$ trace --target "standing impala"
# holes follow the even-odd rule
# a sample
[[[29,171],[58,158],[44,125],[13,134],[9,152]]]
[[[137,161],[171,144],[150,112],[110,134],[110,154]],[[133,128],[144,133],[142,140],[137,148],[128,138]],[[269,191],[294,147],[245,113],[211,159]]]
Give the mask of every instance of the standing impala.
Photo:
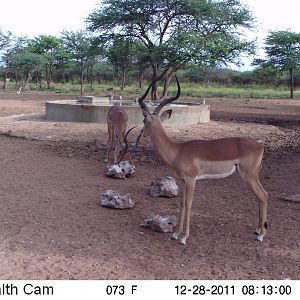
[[[144,123],[143,132],[144,136],[150,136],[155,149],[163,161],[174,171],[177,178],[181,179],[182,195],[179,221],[175,231],[172,235],[172,239],[180,239],[180,244],[185,244],[189,234],[191,209],[196,180],[201,179],[215,179],[228,177],[237,170],[239,174],[249,185],[258,199],[259,205],[259,226],[256,232],[258,241],[262,241],[266,233],[267,225],[267,206],[268,194],[263,188],[259,180],[259,172],[261,168],[262,160],[264,149],[262,145],[253,139],[242,137],[233,137],[209,140],[194,140],[183,142],[175,142],[170,139],[163,128],[161,122],[171,117],[172,110],[166,110],[159,115],[161,109],[167,104],[179,98],[180,94],[180,85],[176,76],[178,90],[176,96],[163,100],[154,110],[152,114],[147,106],[143,101],[146,97],[152,85],[157,79],[151,83],[144,95],[138,99],[144,118]],[[187,222],[184,229],[184,220]]]
[[[113,152],[113,163],[118,164],[122,159],[128,151],[129,160],[131,164],[133,164],[132,159],[128,150],[128,144],[127,137],[130,131],[136,127],[136,126],[130,129],[126,132],[128,117],[123,107],[121,106],[112,106],[109,110],[107,115],[108,133],[109,136],[107,144],[107,153],[106,162],[111,165],[112,159],[112,150]]]

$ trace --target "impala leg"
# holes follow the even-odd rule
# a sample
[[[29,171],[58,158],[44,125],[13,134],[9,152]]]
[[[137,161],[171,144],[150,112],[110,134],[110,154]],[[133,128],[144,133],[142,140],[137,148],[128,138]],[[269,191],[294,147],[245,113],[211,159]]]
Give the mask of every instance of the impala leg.
[[[188,178],[186,181],[186,190],[185,209],[185,216],[186,222],[184,234],[180,239],[180,243],[184,245],[186,244],[186,239],[187,239],[189,235],[190,223],[191,210],[194,192],[196,182],[196,178]]]
[[[244,178],[256,196],[258,200],[259,204],[259,227],[256,231],[258,235],[257,236],[257,240],[259,241],[263,241],[264,236],[266,235],[267,227],[267,209],[268,195],[260,183],[258,174],[250,175],[239,170],[241,177]]]
[[[112,160],[111,161],[112,156],[112,152],[114,144],[113,141],[113,135],[110,128],[108,128],[109,135],[107,143],[107,153],[105,162],[107,162],[109,166],[110,165]]]
[[[181,194],[180,205],[180,211],[179,222],[177,222],[177,224],[175,232],[173,233],[171,238],[177,240],[182,233],[183,231],[184,222],[185,212],[186,193],[186,185],[185,180],[181,180],[179,181],[180,185]]]
[[[134,166],[134,164],[131,156],[129,151],[126,153],[128,153],[128,157],[129,157],[130,164]]]
[[[266,233],[267,229],[267,209],[268,195],[266,191],[263,188],[258,178],[257,179],[257,180],[250,183],[250,185],[259,200],[259,228],[257,231],[258,234],[257,239],[259,241],[263,241],[263,239]]]

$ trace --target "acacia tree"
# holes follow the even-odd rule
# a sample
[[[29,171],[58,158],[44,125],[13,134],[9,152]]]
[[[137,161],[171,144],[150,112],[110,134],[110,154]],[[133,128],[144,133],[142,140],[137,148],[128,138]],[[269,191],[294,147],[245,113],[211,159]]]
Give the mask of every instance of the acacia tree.
[[[108,41],[121,38],[127,38],[141,43],[144,47],[143,56],[147,58],[152,69],[152,76],[156,77],[164,72],[165,91],[163,96],[165,96],[170,78],[178,70],[184,68],[191,62],[201,65],[215,65],[228,62],[235,62],[239,54],[244,51],[250,53],[253,49],[253,43],[243,40],[240,32],[241,28],[251,29],[254,21],[250,11],[237,0],[115,0],[104,0],[101,7],[93,11],[87,18],[88,29],[98,33],[100,41]],[[156,86],[154,83],[152,93],[152,98],[157,99]]]
[[[122,90],[123,90],[126,84],[126,79],[130,67],[133,63],[135,57],[136,51],[135,52],[136,47],[135,43],[132,43],[131,41],[120,38],[122,39],[118,39],[114,40],[110,48],[108,49],[107,54],[109,61],[114,68],[115,71]]]
[[[11,32],[4,32],[0,30],[0,53],[4,53],[3,54],[0,58],[0,64],[2,61],[2,63],[4,67],[4,82],[2,87],[5,91],[6,87],[7,77],[8,70],[7,63],[7,59],[6,55],[10,48],[12,44],[13,40],[13,36]]]
[[[26,48],[28,43],[28,39],[25,37],[19,37],[11,36],[11,39],[9,44],[7,44],[1,58],[5,71],[4,76],[4,83],[2,88],[5,90],[6,88],[7,76],[9,71],[11,71],[15,73],[16,85],[17,87],[18,81],[18,76],[19,70],[15,63],[14,59],[15,55],[19,54],[24,52]]]
[[[47,83],[47,87],[49,90],[51,82],[53,73],[56,67],[59,65],[63,55],[62,56],[63,48],[62,43],[62,39],[49,35],[41,35],[32,40],[29,43],[29,52],[36,53],[44,56],[46,62],[45,67],[45,78]]]
[[[5,32],[1,30],[1,27],[0,30],[0,51],[4,50],[7,46],[11,43],[12,33],[8,31],[9,32]]]
[[[254,60],[254,65],[259,65],[263,68],[268,69],[272,69],[276,72],[288,72],[289,74],[290,97],[294,99],[294,75],[295,71],[300,69],[300,33],[295,33],[288,31],[271,31],[265,40],[265,45],[264,49],[266,54],[266,59],[258,59]]]
[[[71,56],[69,57],[79,63],[80,75],[80,87],[81,85],[80,93],[83,94],[83,90],[85,75],[89,66],[90,68],[93,61],[93,59],[97,54],[97,50],[93,42],[93,40],[84,30],[80,30],[76,32],[72,32],[64,31],[62,34],[62,38],[64,42],[67,53]]]
[[[37,73],[41,71],[41,70],[44,66],[46,62],[45,58],[42,55],[34,53],[29,52],[26,50],[23,52],[13,54],[12,58],[11,65],[15,70],[17,74],[16,77],[19,75],[21,79],[21,87],[25,89],[26,85],[31,83],[33,76]]]

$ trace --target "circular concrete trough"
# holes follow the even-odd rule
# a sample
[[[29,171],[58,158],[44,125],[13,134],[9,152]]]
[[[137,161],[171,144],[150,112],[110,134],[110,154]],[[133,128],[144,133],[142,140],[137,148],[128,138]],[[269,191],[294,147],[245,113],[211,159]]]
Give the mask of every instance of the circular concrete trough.
[[[121,100],[114,100],[109,102],[107,99],[98,99],[98,101],[88,102],[73,100],[51,101],[46,101],[46,120],[69,122],[82,122],[103,123],[107,122],[106,117],[108,111],[112,105],[122,105],[127,113],[128,115],[128,124],[140,124],[143,120],[143,116],[141,112],[140,106],[133,101]],[[172,117],[166,121],[166,124],[195,124],[208,122],[210,118],[210,109],[209,105],[193,103],[184,103],[176,102],[176,104],[168,105],[161,110],[171,109],[173,110]],[[147,105],[151,111],[156,107],[151,105],[146,101]]]

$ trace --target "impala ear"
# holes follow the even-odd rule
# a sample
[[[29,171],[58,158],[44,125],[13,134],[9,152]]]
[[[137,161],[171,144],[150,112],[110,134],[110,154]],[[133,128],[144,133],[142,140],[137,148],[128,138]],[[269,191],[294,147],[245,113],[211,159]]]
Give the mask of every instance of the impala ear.
[[[170,118],[172,114],[172,109],[167,109],[169,110],[165,110],[159,117],[161,121],[162,122]]]

